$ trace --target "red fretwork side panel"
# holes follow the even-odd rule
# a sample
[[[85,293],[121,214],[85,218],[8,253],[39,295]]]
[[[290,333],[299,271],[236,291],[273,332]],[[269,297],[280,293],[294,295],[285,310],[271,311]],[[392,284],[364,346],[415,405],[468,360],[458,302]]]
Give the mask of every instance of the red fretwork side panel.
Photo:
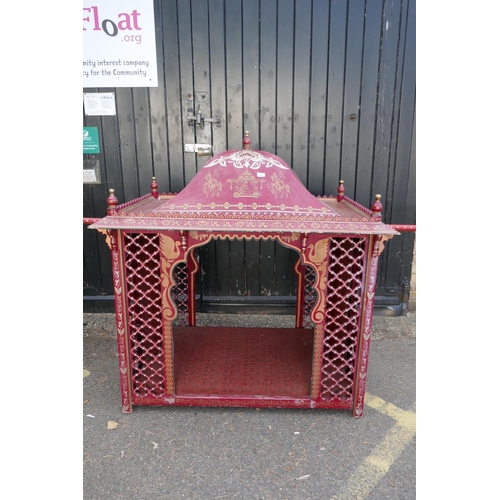
[[[185,262],[180,262],[174,267],[173,274],[175,284],[171,291],[171,295],[178,312],[177,317],[173,322],[174,326],[189,326],[189,285],[188,264]]]
[[[132,370],[132,389],[134,397],[144,398],[159,397],[163,396],[165,392],[165,379],[164,342],[162,333],[161,314],[162,310],[159,238],[157,234],[141,233],[125,233],[124,238],[125,268],[127,291],[129,322],[130,355]]]
[[[316,278],[316,274],[314,270],[311,266],[307,265],[306,264],[304,272],[304,285],[303,316],[303,328],[315,328],[315,324],[313,322],[311,318],[311,313],[317,301],[317,292],[314,286]]]
[[[347,399],[352,400],[353,394],[357,341],[360,324],[360,316],[365,258],[366,238],[346,238],[330,238],[325,323],[322,362],[322,379],[320,393],[321,399],[328,401],[334,398]]]

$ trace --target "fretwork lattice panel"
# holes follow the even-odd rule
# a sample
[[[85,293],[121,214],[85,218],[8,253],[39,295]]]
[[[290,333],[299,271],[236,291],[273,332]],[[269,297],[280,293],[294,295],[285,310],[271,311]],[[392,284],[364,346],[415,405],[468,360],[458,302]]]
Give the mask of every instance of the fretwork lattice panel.
[[[188,326],[189,311],[188,294],[188,268],[187,263],[181,262],[174,267],[174,279],[175,285],[172,289],[171,294],[173,300],[176,305],[178,313],[177,317],[173,323],[176,326]]]
[[[330,238],[325,327],[323,348],[321,398],[325,400],[330,400],[334,398],[352,398],[354,377],[356,347],[360,317],[363,273],[364,267],[366,238]]]
[[[317,298],[317,293],[314,285],[316,278],[316,274],[314,270],[310,265],[306,265],[304,275],[304,290],[303,313],[303,328],[315,328],[315,325],[311,319],[311,312],[316,304]]]
[[[133,393],[138,396],[160,396],[164,394],[165,380],[164,347],[161,320],[161,281],[159,239],[158,234],[139,233],[124,233],[125,266],[129,319],[130,341],[130,351],[132,374]]]

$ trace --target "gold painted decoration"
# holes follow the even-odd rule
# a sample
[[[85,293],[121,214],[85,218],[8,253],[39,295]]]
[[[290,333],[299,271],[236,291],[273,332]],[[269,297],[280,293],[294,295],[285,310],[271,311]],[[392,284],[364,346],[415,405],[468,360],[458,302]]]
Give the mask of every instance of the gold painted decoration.
[[[289,236],[284,236],[280,237],[280,241],[289,243],[297,241],[300,239],[300,233],[294,232]]]
[[[97,231],[106,236],[105,242],[110,249],[112,249],[111,239],[110,235],[109,230],[105,229],[97,229]]]
[[[270,177],[271,181],[270,190],[276,198],[287,198],[290,194],[290,189],[289,185],[285,181],[285,176],[282,172],[278,172],[278,175],[275,171]],[[296,205],[297,209],[298,211],[298,207]]]
[[[222,187],[223,187],[221,182],[217,180],[219,177],[219,172],[215,171],[216,172],[208,172],[205,177],[205,181],[202,187],[203,193],[208,197],[218,197],[222,191]],[[199,208],[203,207],[199,203]]]
[[[315,327],[314,352],[313,357],[312,378],[311,391],[311,398],[316,399],[319,397],[320,389],[321,374],[322,354],[323,338],[324,328],[324,324],[317,324]]]
[[[176,315],[176,308],[174,303],[171,298],[171,290],[175,284],[173,278],[173,265],[178,259],[180,255],[180,243],[169,236],[164,234],[160,234],[160,258],[162,274],[162,313],[164,320],[173,320]]]
[[[380,256],[383,251],[385,247],[385,243],[389,240],[392,239],[393,235],[381,235],[375,237],[374,247],[373,252],[373,257],[377,257]]]
[[[324,320],[325,314],[325,302],[326,298],[327,276],[328,253],[329,243],[329,238],[319,239],[315,244],[312,244],[307,247],[308,251],[306,261],[312,265],[316,271],[317,277],[317,282],[315,286],[318,293],[318,300],[311,314],[311,318],[314,323],[320,323]]]
[[[259,189],[262,189],[263,184],[265,183],[265,179],[259,179],[253,176],[253,174],[248,171],[244,171],[235,179],[228,179],[232,191],[234,191],[234,198],[249,198],[247,197],[255,198],[259,198]]]
[[[165,346],[164,355],[165,369],[166,391],[167,395],[173,395],[175,386],[174,381],[173,358],[173,342],[172,325],[172,321],[164,319],[163,322],[164,342]]]
[[[201,241],[206,240],[210,237],[209,236],[207,233],[201,233],[198,231],[190,231],[189,234],[191,238],[197,241]]]

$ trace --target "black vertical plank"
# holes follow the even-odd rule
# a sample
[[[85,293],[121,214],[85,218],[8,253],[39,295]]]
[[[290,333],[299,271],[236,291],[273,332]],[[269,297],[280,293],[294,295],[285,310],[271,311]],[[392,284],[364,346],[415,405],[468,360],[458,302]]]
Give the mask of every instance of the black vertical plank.
[[[391,27],[399,32],[399,38],[397,46],[397,56],[395,72],[396,72],[395,78],[396,84],[393,98],[394,100],[394,107],[391,140],[389,163],[389,171],[387,187],[387,197],[384,212],[389,221],[392,211],[392,207],[394,192],[394,186],[396,165],[398,133],[399,123],[401,112],[401,103],[403,84],[404,54],[405,50],[408,19],[408,0],[402,0],[400,7],[400,14],[398,19],[396,19],[397,25]],[[410,114],[409,118],[410,124],[412,114]],[[388,28],[391,29],[390,23]]]
[[[387,46],[391,48],[393,56],[389,59],[392,64],[387,70],[392,76],[392,93],[387,96],[392,101],[391,112],[389,116],[390,122],[390,131],[386,139],[388,146],[388,153],[386,157],[387,165],[387,170],[385,182],[385,193],[382,191],[383,215],[383,220],[388,223],[392,222],[391,217],[392,210],[395,167],[396,149],[400,111],[402,82],[402,74],[407,21],[407,1],[403,0],[402,2],[386,2],[385,7],[385,15],[382,30],[393,43]],[[399,253],[393,250],[394,240],[387,245],[387,251],[381,263],[380,272],[384,277],[386,286],[391,289],[398,285],[398,279],[392,270],[395,266],[399,266],[401,262]],[[394,35],[388,35],[392,31]]]
[[[226,78],[227,86],[226,90],[227,94],[226,100],[227,104],[227,137],[228,149],[240,149],[242,146],[242,141],[244,134],[242,108],[243,110],[242,83],[242,64],[243,50],[242,43],[241,6],[240,2],[231,1],[226,3],[225,21],[226,41]]]
[[[116,114],[112,116],[102,116],[101,119],[102,134],[103,140],[101,147],[103,152],[103,160],[105,167],[105,177],[103,181],[106,186],[106,191],[111,188],[114,189],[115,195],[118,199],[120,204],[127,200],[124,199],[123,177],[120,154],[119,130],[118,125],[118,118]],[[116,88],[101,88],[100,93],[114,93],[116,98]]]
[[[157,106],[162,106],[162,111],[153,122],[153,132],[160,134],[166,130],[166,137],[168,141],[168,152],[167,143],[160,157],[165,157],[165,168],[160,173],[167,183],[160,191],[178,192],[185,186],[184,177],[183,132],[182,122],[185,118],[182,113],[182,106],[185,96],[181,96],[180,79],[179,31],[177,0],[168,0],[163,3],[162,16],[163,55],[162,62],[164,66],[164,95],[159,96]],[[155,175],[160,188],[157,169],[155,167]],[[184,30],[184,36],[189,36],[189,31]],[[168,153],[168,164],[166,163]]]
[[[291,166],[303,184],[307,187],[308,148],[309,150],[308,137],[310,86],[311,28],[311,0],[297,0],[295,4],[294,31],[293,104],[293,112],[288,116],[282,116],[282,120],[286,121],[286,126],[292,130],[292,159]]]
[[[105,190],[104,196],[99,201],[100,205],[103,218],[105,216],[107,207],[106,202],[107,193],[110,188],[115,189],[115,194],[120,204],[126,201],[124,197],[123,179],[120,152],[118,121],[117,116],[102,116],[101,119],[103,142],[101,146],[103,151],[103,162],[105,166],[105,178],[104,182]],[[106,294],[113,294],[113,287],[111,271],[111,258],[109,249],[103,237],[98,239],[99,251],[99,259],[101,264],[102,274],[102,287]],[[116,88],[100,88],[99,91],[104,93],[111,92],[116,93]]]
[[[260,50],[259,27],[259,4],[258,0],[248,2],[246,1],[242,2],[242,35],[243,65],[243,86],[242,90],[243,104],[243,124],[244,130],[248,130],[252,139],[252,149],[261,149],[258,140],[260,135],[259,102]]]
[[[276,101],[277,105],[276,112],[276,154],[282,158],[287,164],[292,165],[292,125],[294,88],[293,90],[294,44],[294,9],[290,2],[283,0],[278,0],[277,13],[278,24],[277,29],[277,90]],[[292,291],[290,267],[292,262],[291,251],[276,242],[276,291],[278,295],[291,295]]]
[[[225,9],[225,23],[226,39],[225,43],[226,65],[226,102],[227,144],[229,150],[242,148],[242,140],[244,135],[242,111],[243,107],[242,84],[243,49],[242,44],[242,12],[240,2],[226,2]],[[231,269],[230,278],[230,284],[231,294],[236,296],[245,294],[244,241],[229,241],[229,264]]]
[[[260,0],[260,75],[259,86],[260,90],[259,97],[260,121],[258,144],[259,149],[275,154],[276,116],[276,52],[277,6],[275,1]],[[272,295],[276,294],[275,281],[275,240],[261,240],[260,245],[260,286],[262,295]]]
[[[401,91],[401,99],[399,105],[399,119],[397,123],[397,140],[394,152],[394,169],[392,202],[390,220],[395,221],[401,220],[406,222],[409,205],[415,205],[415,191],[408,188],[412,184],[410,164],[412,156],[415,96],[416,88],[416,72],[415,25],[414,2],[411,2],[411,9],[404,21],[406,25],[406,34],[405,43],[401,51],[403,55],[400,59],[402,68]],[[412,247],[407,244],[406,238],[393,238],[388,256],[390,264],[387,269],[387,281],[391,283],[400,284],[404,277],[410,278],[412,255]]]
[[[183,142],[176,147],[182,147],[184,152],[184,145],[188,143],[192,144],[196,143],[195,125],[188,123],[187,115],[189,110],[194,114],[194,94],[195,90],[194,86],[193,63],[192,26],[192,8],[191,1],[181,0],[177,0],[177,6],[178,16],[177,23],[179,50],[180,72],[181,125],[183,133]],[[196,173],[196,160],[195,153],[192,152],[184,153],[184,178],[183,187],[189,183]]]
[[[394,96],[396,84],[396,72],[399,31],[400,3],[387,0],[384,4],[382,23],[382,40],[379,73],[379,82],[376,123],[374,164],[373,175],[373,194],[382,194],[382,202],[385,208],[387,201],[387,191],[389,171],[389,159],[394,108]]]
[[[212,135],[213,155],[218,154],[228,149],[227,141],[226,102],[226,76],[225,43],[224,18],[225,19],[224,0],[209,0],[209,46],[210,68],[210,88],[211,116],[213,117],[217,115],[221,117],[221,126],[211,125]]]
[[[364,14],[364,0],[350,0],[348,6],[348,21],[347,32],[344,100],[341,169],[341,176],[344,181],[345,194],[354,199],[357,159],[358,135],[360,100],[361,67],[363,46]]]
[[[217,276],[218,270],[216,266],[217,258],[217,253],[216,246],[219,242],[213,240],[199,248],[200,265],[202,292],[204,296],[215,296],[219,294],[217,283],[218,281]]]
[[[99,116],[87,116],[83,113],[83,126],[90,127],[97,127],[100,147],[100,153],[96,155],[83,154],[84,159],[96,159],[100,161],[102,184],[83,184],[83,217],[103,217],[106,213],[106,205],[105,201],[107,194],[105,182],[105,166],[103,161],[102,134],[101,120]],[[83,225],[83,254],[85,266],[85,286],[96,289],[100,293],[102,293],[102,273],[99,256],[99,239],[103,236],[94,230],[89,230],[87,225]],[[86,88],[83,92],[97,92],[96,88]]]
[[[259,47],[260,43],[259,34],[259,2],[257,0],[252,2],[242,1],[242,16],[243,80],[242,92],[243,102],[243,124],[244,130],[248,130],[252,141],[252,149],[260,149],[258,138],[260,134],[259,111],[259,77],[260,69]],[[245,291],[247,295],[256,296],[261,295],[260,278],[260,243],[254,239],[245,241],[246,279]]]
[[[136,145],[134,119],[134,112],[132,98],[132,90],[129,88],[116,88],[116,99],[117,119],[120,145],[119,145],[121,169],[123,180],[123,199],[120,200],[121,203],[135,199],[139,196],[137,170]]]
[[[195,96],[197,92],[204,92],[208,93],[204,99],[195,99],[195,105],[200,105],[200,109],[204,118],[211,118],[211,106],[210,104],[211,96],[209,92],[210,88],[210,64],[209,41],[209,33],[208,4],[207,0],[192,0],[192,9],[191,13],[192,19],[193,67],[194,86]],[[212,145],[212,125],[209,121],[195,128],[195,143]],[[197,172],[207,162],[209,156],[195,156]]]
[[[414,104],[413,126],[410,161],[408,166],[409,172],[405,223],[410,224],[416,224],[416,113]],[[403,238],[402,252],[404,257],[403,268],[400,278],[400,282],[406,277],[411,280],[411,268],[413,261],[413,256],[416,237],[416,233],[410,232],[402,234]],[[410,6],[410,11],[412,18],[412,22],[415,23],[415,8],[411,1]]]
[[[194,113],[196,113],[199,105],[203,117],[210,118],[210,101],[211,97],[210,88],[210,62],[208,5],[206,0],[191,0],[191,26],[193,81],[193,95]],[[219,243],[212,241],[200,248],[200,255],[202,260],[204,295],[220,295],[218,284],[220,280],[217,264],[217,247]],[[212,145],[212,124],[208,122],[197,126],[190,126],[194,132],[194,143]],[[211,157],[207,156],[198,157],[196,153],[185,153],[186,155],[191,154],[194,158],[197,172]],[[186,179],[186,184],[191,180],[189,175]],[[205,99],[200,96],[202,91]]]
[[[134,88],[132,91],[133,98],[134,120],[135,127],[134,128],[136,143],[137,167],[138,183],[139,197],[151,191],[150,185],[153,174],[152,154],[151,143],[151,124],[148,93],[148,88]]]
[[[84,286],[95,289],[100,292],[102,288],[102,276],[99,259],[99,247],[98,238],[103,236],[94,230],[89,230],[87,225],[83,225],[83,254],[85,270],[85,279]],[[84,217],[94,217],[93,194],[93,185],[84,185],[83,210]]]
[[[151,122],[152,174],[156,177],[159,193],[167,193],[171,191],[171,185],[169,173],[171,166],[169,160],[169,151],[167,139],[166,114],[166,82],[170,82],[170,78],[166,78],[166,60],[170,60],[170,48],[167,48],[166,40],[167,35],[165,25],[165,19],[170,19],[173,14],[175,19],[175,0],[166,2],[161,2],[157,1],[154,3],[157,56],[158,80],[158,87],[149,88],[149,98]],[[173,102],[178,102],[178,97],[174,95]]]
[[[260,92],[259,97],[260,119],[259,135],[258,139],[259,149],[275,154],[276,150],[275,135],[276,137],[276,86],[277,40],[276,36],[277,24],[277,8],[276,1],[260,0],[260,33],[259,37],[260,41]]]
[[[277,142],[276,147],[277,155],[290,165],[292,165],[292,153],[291,149],[292,139],[293,96],[294,38],[294,11],[289,2],[285,0],[278,0],[278,21],[277,64],[277,110],[276,114],[277,126]],[[300,95],[300,100],[304,97]]]
[[[310,192],[315,195],[324,195],[325,136],[327,95],[328,47],[328,26],[330,10],[328,2],[323,2],[313,1],[312,26],[311,59],[311,101],[309,135],[308,181],[307,186]]]
[[[355,197],[356,201],[369,208],[375,199],[372,189],[373,158],[374,150],[378,76],[383,0],[373,0],[366,3],[366,18],[363,45],[363,65],[361,99],[361,106],[359,116],[359,130],[358,153],[357,172],[355,190]]]
[[[226,133],[226,80],[225,57],[224,0],[209,0],[208,10],[209,26],[210,85],[208,89],[210,95],[211,111],[211,116],[219,115],[221,119],[221,126],[214,125],[207,125],[212,130],[212,138],[213,154],[218,154],[227,150]],[[231,269],[229,263],[229,240],[217,240],[214,245],[216,276],[216,285],[217,295],[226,296],[231,296]]]
[[[328,94],[326,128],[325,169],[324,191],[326,195],[336,194],[340,178],[341,150],[343,119],[343,106],[346,36],[347,8],[347,0],[332,2],[329,23],[329,48],[328,71]]]

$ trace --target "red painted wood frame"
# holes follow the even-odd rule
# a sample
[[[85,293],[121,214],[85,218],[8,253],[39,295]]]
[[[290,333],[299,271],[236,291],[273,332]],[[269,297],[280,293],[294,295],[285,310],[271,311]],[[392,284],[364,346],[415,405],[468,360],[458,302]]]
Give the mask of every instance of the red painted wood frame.
[[[382,205],[378,194],[370,210],[348,198],[341,181],[336,197],[317,199],[305,189],[288,165],[271,153],[250,150],[250,140],[246,135],[242,150],[233,150],[214,156],[178,196],[160,195],[154,177],[149,194],[120,205],[111,189],[108,199],[108,216],[90,226],[106,234],[112,257],[122,408],[125,413],[131,412],[134,405],[231,406],[350,409],[354,417],[362,416],[366,386],[378,258],[386,240],[399,233],[381,222]],[[213,328],[196,326],[195,277],[200,268],[194,252],[214,239],[247,240],[274,240],[298,253],[295,269],[298,279],[295,329]]]

